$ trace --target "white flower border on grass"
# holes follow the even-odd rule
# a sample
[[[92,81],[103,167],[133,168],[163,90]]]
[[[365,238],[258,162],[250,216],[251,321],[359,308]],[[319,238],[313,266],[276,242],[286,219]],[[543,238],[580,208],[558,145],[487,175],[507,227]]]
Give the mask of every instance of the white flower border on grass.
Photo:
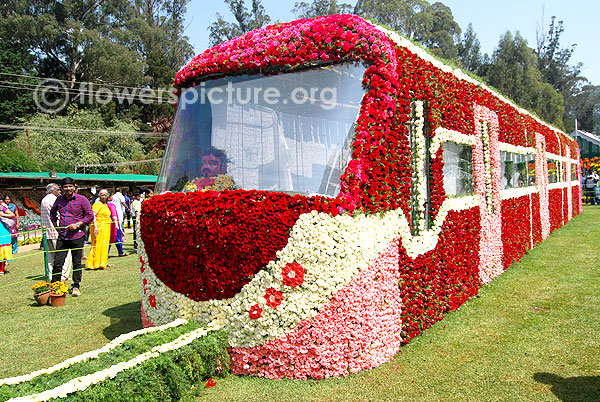
[[[123,334],[114,339],[103,347],[102,348],[87,352],[64,361],[48,368],[35,371],[28,374],[14,377],[5,378],[0,380],[0,386],[5,385],[13,385],[32,380],[33,379],[38,376],[52,373],[71,366],[77,363],[90,359],[96,359],[100,354],[108,352],[127,341],[141,335],[152,332],[158,331],[162,331],[182,325],[188,322],[188,320],[182,319],[177,319],[169,323],[159,326],[146,328]]]
[[[162,353],[178,349],[193,342],[195,340],[208,334],[209,330],[203,328],[199,328],[181,336],[171,342],[153,347],[150,351],[139,355],[129,361],[118,363],[106,369],[84,376],[76,378],[64,384],[52,389],[37,394],[10,399],[6,402],[37,401],[47,401],[56,398],[63,398],[72,393],[84,390],[90,386],[101,382],[109,378],[113,379],[119,373],[136,366],[154,357],[158,357]]]

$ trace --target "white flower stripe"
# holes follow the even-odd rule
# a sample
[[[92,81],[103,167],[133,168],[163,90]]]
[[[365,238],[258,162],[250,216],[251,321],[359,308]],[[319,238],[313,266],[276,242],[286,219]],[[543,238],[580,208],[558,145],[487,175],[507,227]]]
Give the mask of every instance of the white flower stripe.
[[[430,153],[433,159],[437,157],[437,153],[442,144],[446,142],[453,142],[455,143],[473,146],[476,144],[477,138],[473,135],[465,134],[455,130],[445,129],[447,128],[438,127],[435,131],[435,136],[434,136],[430,145]]]
[[[536,151],[537,150],[533,147],[527,147],[519,146],[503,142],[499,142],[499,147],[500,151],[508,152],[517,154],[526,155],[535,155]]]
[[[82,354],[66,360],[63,362],[48,368],[35,371],[28,374],[14,377],[6,378],[0,380],[0,386],[5,385],[13,385],[32,380],[34,378],[40,375],[49,374],[71,366],[85,360],[98,358],[100,354],[108,352],[127,341],[141,335],[146,334],[151,332],[162,331],[182,325],[188,322],[186,321],[188,320],[178,319],[169,323],[156,327],[151,327],[138,330],[123,334],[119,336],[101,348],[91,351]]]
[[[521,197],[540,192],[537,186],[527,186],[529,187],[516,188],[506,189],[501,191],[501,195],[503,200]]]
[[[45,401],[56,398],[63,398],[72,393],[84,390],[90,386],[101,382],[109,378],[113,379],[119,373],[136,366],[152,358],[157,357],[162,353],[169,351],[175,350],[191,343],[195,340],[208,334],[208,329],[200,328],[181,336],[171,342],[153,347],[150,351],[139,355],[128,361],[116,364],[106,369],[84,376],[76,378],[55,388],[37,394],[10,399],[9,402],[34,401]]]

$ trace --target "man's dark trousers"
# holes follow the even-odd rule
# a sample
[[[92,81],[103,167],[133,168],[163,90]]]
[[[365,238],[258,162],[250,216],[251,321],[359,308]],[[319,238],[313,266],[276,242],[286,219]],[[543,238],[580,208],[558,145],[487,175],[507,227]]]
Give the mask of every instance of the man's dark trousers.
[[[72,268],[73,288],[78,288],[82,278],[81,262],[83,253],[83,249],[85,241],[85,236],[73,240],[57,239],[56,244],[56,250],[61,250],[56,252],[52,275],[52,282],[60,281],[61,279],[62,268],[66,258],[69,249],[71,250],[72,260]]]

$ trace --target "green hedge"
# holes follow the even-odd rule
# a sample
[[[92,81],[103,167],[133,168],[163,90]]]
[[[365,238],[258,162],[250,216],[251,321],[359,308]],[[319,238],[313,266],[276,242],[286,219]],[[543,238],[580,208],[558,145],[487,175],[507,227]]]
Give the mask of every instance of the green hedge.
[[[164,353],[135,367],[120,373],[113,379],[108,379],[85,390],[59,400],[111,401],[150,400],[179,400],[186,394],[201,389],[206,379],[229,372],[229,358],[226,348],[227,341],[224,334],[212,332],[177,350]],[[199,327],[195,320],[186,324],[159,332],[153,332],[131,339],[109,352],[100,354],[98,358],[85,361],[48,375],[41,375],[28,382],[14,385],[5,385],[0,387],[0,400],[2,401],[18,396],[30,395],[54,388],[73,379],[102,370],[120,362],[127,361],[142,353],[149,351],[152,347],[172,341],[176,338]]]
[[[73,395],[63,399],[65,401],[128,401],[167,401],[192,400],[206,391],[205,383],[208,379],[229,373],[229,356],[226,349],[226,337],[220,333],[206,336],[180,349],[161,354],[158,358],[152,359],[140,365],[121,373],[114,379],[105,381]]]

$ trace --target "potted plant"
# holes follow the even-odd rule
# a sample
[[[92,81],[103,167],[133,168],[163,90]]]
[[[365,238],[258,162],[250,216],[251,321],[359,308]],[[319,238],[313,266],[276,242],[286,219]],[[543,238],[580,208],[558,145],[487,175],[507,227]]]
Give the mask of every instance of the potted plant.
[[[40,281],[31,287],[34,292],[34,297],[39,305],[47,305],[48,301],[51,291],[50,284],[44,281]]]
[[[64,282],[56,281],[51,284],[50,304],[54,307],[65,306],[66,296],[68,292],[68,286]]]

